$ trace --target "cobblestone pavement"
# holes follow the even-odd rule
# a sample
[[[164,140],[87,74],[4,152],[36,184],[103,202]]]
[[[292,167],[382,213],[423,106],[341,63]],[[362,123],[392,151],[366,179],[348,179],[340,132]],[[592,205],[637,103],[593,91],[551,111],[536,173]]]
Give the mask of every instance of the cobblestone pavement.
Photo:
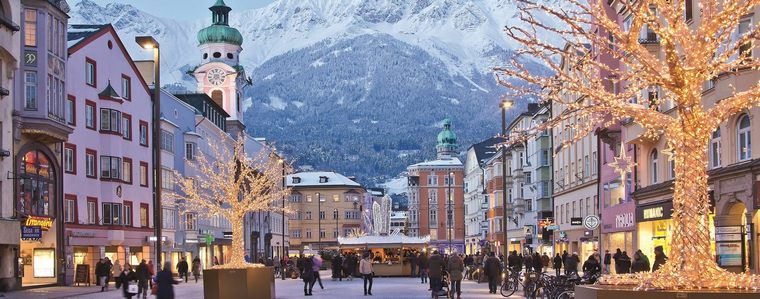
[[[351,281],[332,281],[329,271],[322,271],[321,276],[325,289],[320,289],[318,284],[314,285],[313,296],[303,297],[303,284],[301,280],[276,280],[276,292],[277,298],[287,299],[296,298],[363,298],[363,280],[355,278]],[[427,284],[422,284],[419,278],[375,278],[372,289],[373,296],[369,298],[405,299],[430,298]],[[98,299],[123,298],[121,290],[116,290],[112,288],[106,292],[100,292],[100,287],[50,287],[48,288],[32,289],[4,294],[5,298],[89,298]],[[486,283],[478,284],[474,282],[464,280],[462,284],[462,298],[504,298],[500,295],[488,294],[488,287]],[[188,299],[203,298],[202,287],[202,280],[197,284],[191,281],[190,283],[181,283],[175,286],[175,297],[179,299]],[[515,295],[509,298],[524,298]],[[148,298],[156,298],[149,295]]]

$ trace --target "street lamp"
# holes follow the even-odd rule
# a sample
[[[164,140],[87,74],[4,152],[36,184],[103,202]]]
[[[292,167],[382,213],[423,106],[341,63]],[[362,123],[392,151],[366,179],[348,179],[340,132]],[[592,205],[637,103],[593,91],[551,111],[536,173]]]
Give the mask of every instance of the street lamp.
[[[452,201],[451,186],[453,178],[454,172],[450,172],[449,174],[448,181],[448,214],[447,212],[448,227],[449,233],[448,231],[449,250],[449,254],[453,253],[452,248],[452,223],[453,217],[451,207]]]
[[[318,202],[318,251],[321,251],[322,246],[321,245],[321,213],[322,215],[321,206],[321,200],[320,193],[316,193],[316,199]]]
[[[338,221],[339,217],[338,210],[336,207],[333,212],[334,212],[334,214],[336,225],[336,231],[335,235],[336,239],[336,243],[338,242],[337,239],[337,238],[339,235],[339,225]]]
[[[153,78],[154,82],[152,114],[152,137],[153,141],[152,146],[153,180],[153,199],[154,225],[156,240],[156,244],[155,248],[156,254],[156,266],[159,270],[162,264],[161,258],[162,236],[161,205],[161,193],[162,179],[161,174],[160,135],[160,56],[159,43],[151,36],[135,36],[136,43],[145,49],[153,49],[154,59],[154,71]]]
[[[281,246],[282,253],[280,258],[283,262],[286,253],[285,248],[285,197],[282,200],[282,229],[281,234],[282,248]],[[286,187],[285,167],[285,163],[284,159],[280,158],[277,163],[281,166],[282,189]],[[280,267],[281,273],[281,279],[285,281],[285,265],[281,263]]]
[[[508,238],[507,205],[507,195],[506,174],[507,170],[506,163],[506,148],[502,147],[501,151],[502,171],[502,203],[503,213],[502,217],[503,231],[503,244],[504,248],[502,252],[504,256],[508,256]],[[512,100],[506,99],[502,99],[500,103],[501,112],[502,130],[501,135],[505,142],[507,138],[506,119],[506,110],[511,108],[514,104]]]

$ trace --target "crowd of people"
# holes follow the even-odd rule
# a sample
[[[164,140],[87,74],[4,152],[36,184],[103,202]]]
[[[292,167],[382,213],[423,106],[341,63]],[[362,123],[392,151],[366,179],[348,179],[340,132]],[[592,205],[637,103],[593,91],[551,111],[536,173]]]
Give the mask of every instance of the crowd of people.
[[[173,285],[178,283],[172,272],[172,266],[170,262],[166,262],[161,269],[157,272],[155,267],[152,261],[141,260],[139,264],[133,267],[130,263],[121,264],[119,260],[114,263],[107,257],[98,260],[95,267],[96,284],[101,287],[101,292],[107,291],[112,280],[116,289],[121,289],[124,298],[147,298],[148,294],[156,295],[157,299],[170,299],[174,298],[174,294]],[[193,259],[192,264],[188,264],[184,256],[175,267],[178,271],[179,278],[187,283],[189,275],[191,272],[197,283],[201,273],[201,262],[199,256]]]

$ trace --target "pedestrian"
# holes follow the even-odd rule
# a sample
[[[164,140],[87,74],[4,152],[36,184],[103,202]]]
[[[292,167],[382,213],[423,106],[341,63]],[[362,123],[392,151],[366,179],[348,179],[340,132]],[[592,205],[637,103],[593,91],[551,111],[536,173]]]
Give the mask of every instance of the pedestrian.
[[[188,279],[188,271],[189,269],[188,264],[185,257],[182,257],[180,262],[177,264],[177,268],[180,280],[184,279],[185,283],[187,283]]]
[[[663,246],[657,246],[654,248],[655,254],[655,258],[654,263],[652,269],[653,272],[658,270],[659,269],[667,262],[668,258],[665,254],[663,248]]]
[[[342,282],[342,267],[343,259],[340,254],[337,254],[333,257],[332,262],[332,280],[334,281],[337,279]]]
[[[157,273],[155,278],[157,286],[156,299],[174,299],[174,285],[179,283],[174,279],[171,270],[171,262],[165,262],[162,270]]]
[[[108,290],[108,286],[112,278],[112,274],[113,264],[109,258],[107,256],[105,259],[105,270],[106,274],[105,285],[104,285],[106,290]]]
[[[568,275],[568,268],[566,264],[566,262],[569,256],[568,252],[565,250],[564,249],[562,256],[562,263],[565,270],[564,271],[565,275]]]
[[[200,258],[196,256],[192,263],[192,272],[194,276],[195,280],[196,284],[201,274],[201,262]]]
[[[553,268],[555,271],[555,276],[560,276],[560,272],[563,262],[563,261],[559,253],[557,253],[553,259]]]
[[[543,262],[541,257],[538,252],[535,252],[533,256],[533,270],[538,273],[542,273],[543,271]]]
[[[410,276],[413,278],[416,277],[417,271],[417,254],[416,252],[412,252],[409,257],[408,260],[409,263],[411,268],[411,272]]]
[[[112,269],[112,277],[114,278],[115,286],[116,289],[119,289],[121,285],[121,281],[120,276],[122,275],[123,269],[121,265],[119,260],[117,259]]]
[[[459,255],[455,254],[450,257],[448,261],[447,266],[449,272],[450,284],[450,291],[449,297],[454,299],[454,294],[457,293],[457,298],[461,298],[461,283],[463,278],[464,264],[462,259]]]
[[[138,290],[137,297],[139,298],[141,293],[143,296],[143,298],[147,298],[148,281],[151,280],[152,281],[148,266],[144,258],[137,267],[136,272],[136,276],[138,284]]]
[[[623,270],[623,264],[621,263],[622,253],[620,248],[618,248],[617,247],[616,252],[612,257],[615,263],[615,273],[618,274],[624,273]]]
[[[568,256],[565,262],[566,271],[565,269],[565,271],[567,275],[577,275],[578,269],[579,259],[576,251],[573,254]]]
[[[642,260],[643,265],[645,265],[644,270],[646,272],[650,272],[651,270],[650,264],[651,266],[651,264],[648,257],[639,249],[637,252]]]
[[[149,285],[152,290],[153,286],[153,277],[154,277],[156,273],[155,269],[155,265],[154,265],[152,260],[149,260],[147,264],[147,278]]]
[[[509,252],[509,254],[507,258],[507,262],[509,269],[515,270],[516,268],[517,270],[518,259],[518,255],[517,257],[516,251],[511,251],[513,252]]]
[[[524,267],[525,265],[526,272],[529,272],[533,270],[533,256],[529,253],[525,255],[525,256],[523,259]]]
[[[597,274],[601,271],[601,267],[599,263],[594,256],[595,255],[592,255],[588,257],[588,258],[584,263],[582,269],[584,273],[584,275],[588,276],[589,275],[593,275]]]
[[[549,268],[550,264],[550,258],[547,254],[545,251],[541,257],[541,261],[542,261],[543,268]]]
[[[217,256],[214,256],[213,261],[213,265],[216,266],[220,265],[220,264],[219,260]]]
[[[428,258],[426,253],[422,253],[418,261],[418,265],[420,273],[421,283],[424,284],[428,282],[429,262]]]
[[[436,298],[442,288],[442,273],[444,265],[444,261],[438,250],[435,250],[428,260],[429,269],[428,270],[428,274],[430,281],[430,288],[432,292],[432,296]]]
[[[343,262],[343,266],[342,268],[344,273],[347,277],[347,280],[352,281],[355,267],[354,259],[353,258],[353,254],[348,254],[345,258]]]
[[[631,267],[632,265],[631,258],[628,256],[626,251],[623,251],[619,259],[620,260],[616,262],[616,272],[617,270],[619,275],[620,274],[630,273]],[[619,263],[619,268],[617,264],[617,263]]]
[[[312,268],[314,272],[315,281],[318,282],[321,289],[324,289],[324,287],[321,280],[320,274],[320,270],[323,263],[323,261],[320,255],[315,253],[312,257],[313,266]]]
[[[95,270],[97,278],[97,282],[101,287],[101,292],[104,292],[107,288],[107,284],[106,280],[108,276],[108,269],[104,259],[100,259],[96,266]]]
[[[370,258],[370,252],[365,253],[363,258],[360,262],[359,266],[359,270],[363,278],[364,290],[364,296],[368,295],[372,296],[372,292],[373,274],[372,262]],[[369,281],[369,286],[367,285]]]
[[[603,259],[604,266],[603,271],[604,269],[604,274],[610,274],[610,268],[612,256],[609,251],[610,250],[605,250],[604,261]]]
[[[643,254],[638,251],[634,253],[634,257],[633,262],[631,266],[631,272],[633,273],[644,272],[650,272],[650,266],[647,259],[646,258]]]
[[[495,252],[490,252],[488,257],[485,262],[484,269],[485,275],[488,277],[489,293],[496,294],[498,285],[498,282],[501,277],[502,270],[501,263],[495,256]]]
[[[301,276],[304,283],[304,290],[305,296],[312,296],[312,292],[315,281],[313,267],[313,260],[310,258],[304,258],[303,254],[299,260],[301,267],[299,268],[301,272]]]
[[[136,293],[131,292],[129,287],[132,281],[137,280],[136,274],[133,270],[130,264],[125,263],[123,270],[117,278],[120,285],[121,285],[124,298],[131,299]]]

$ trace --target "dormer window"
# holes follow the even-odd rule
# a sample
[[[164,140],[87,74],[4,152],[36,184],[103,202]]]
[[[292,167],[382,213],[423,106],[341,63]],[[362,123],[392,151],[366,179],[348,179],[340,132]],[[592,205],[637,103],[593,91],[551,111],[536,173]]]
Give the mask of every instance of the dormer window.
[[[292,183],[295,184],[299,184],[301,182],[301,178],[299,177],[294,177],[296,176],[292,177]]]
[[[320,178],[319,182],[322,183],[327,183],[329,179],[327,178],[329,177],[324,176],[320,176]]]

